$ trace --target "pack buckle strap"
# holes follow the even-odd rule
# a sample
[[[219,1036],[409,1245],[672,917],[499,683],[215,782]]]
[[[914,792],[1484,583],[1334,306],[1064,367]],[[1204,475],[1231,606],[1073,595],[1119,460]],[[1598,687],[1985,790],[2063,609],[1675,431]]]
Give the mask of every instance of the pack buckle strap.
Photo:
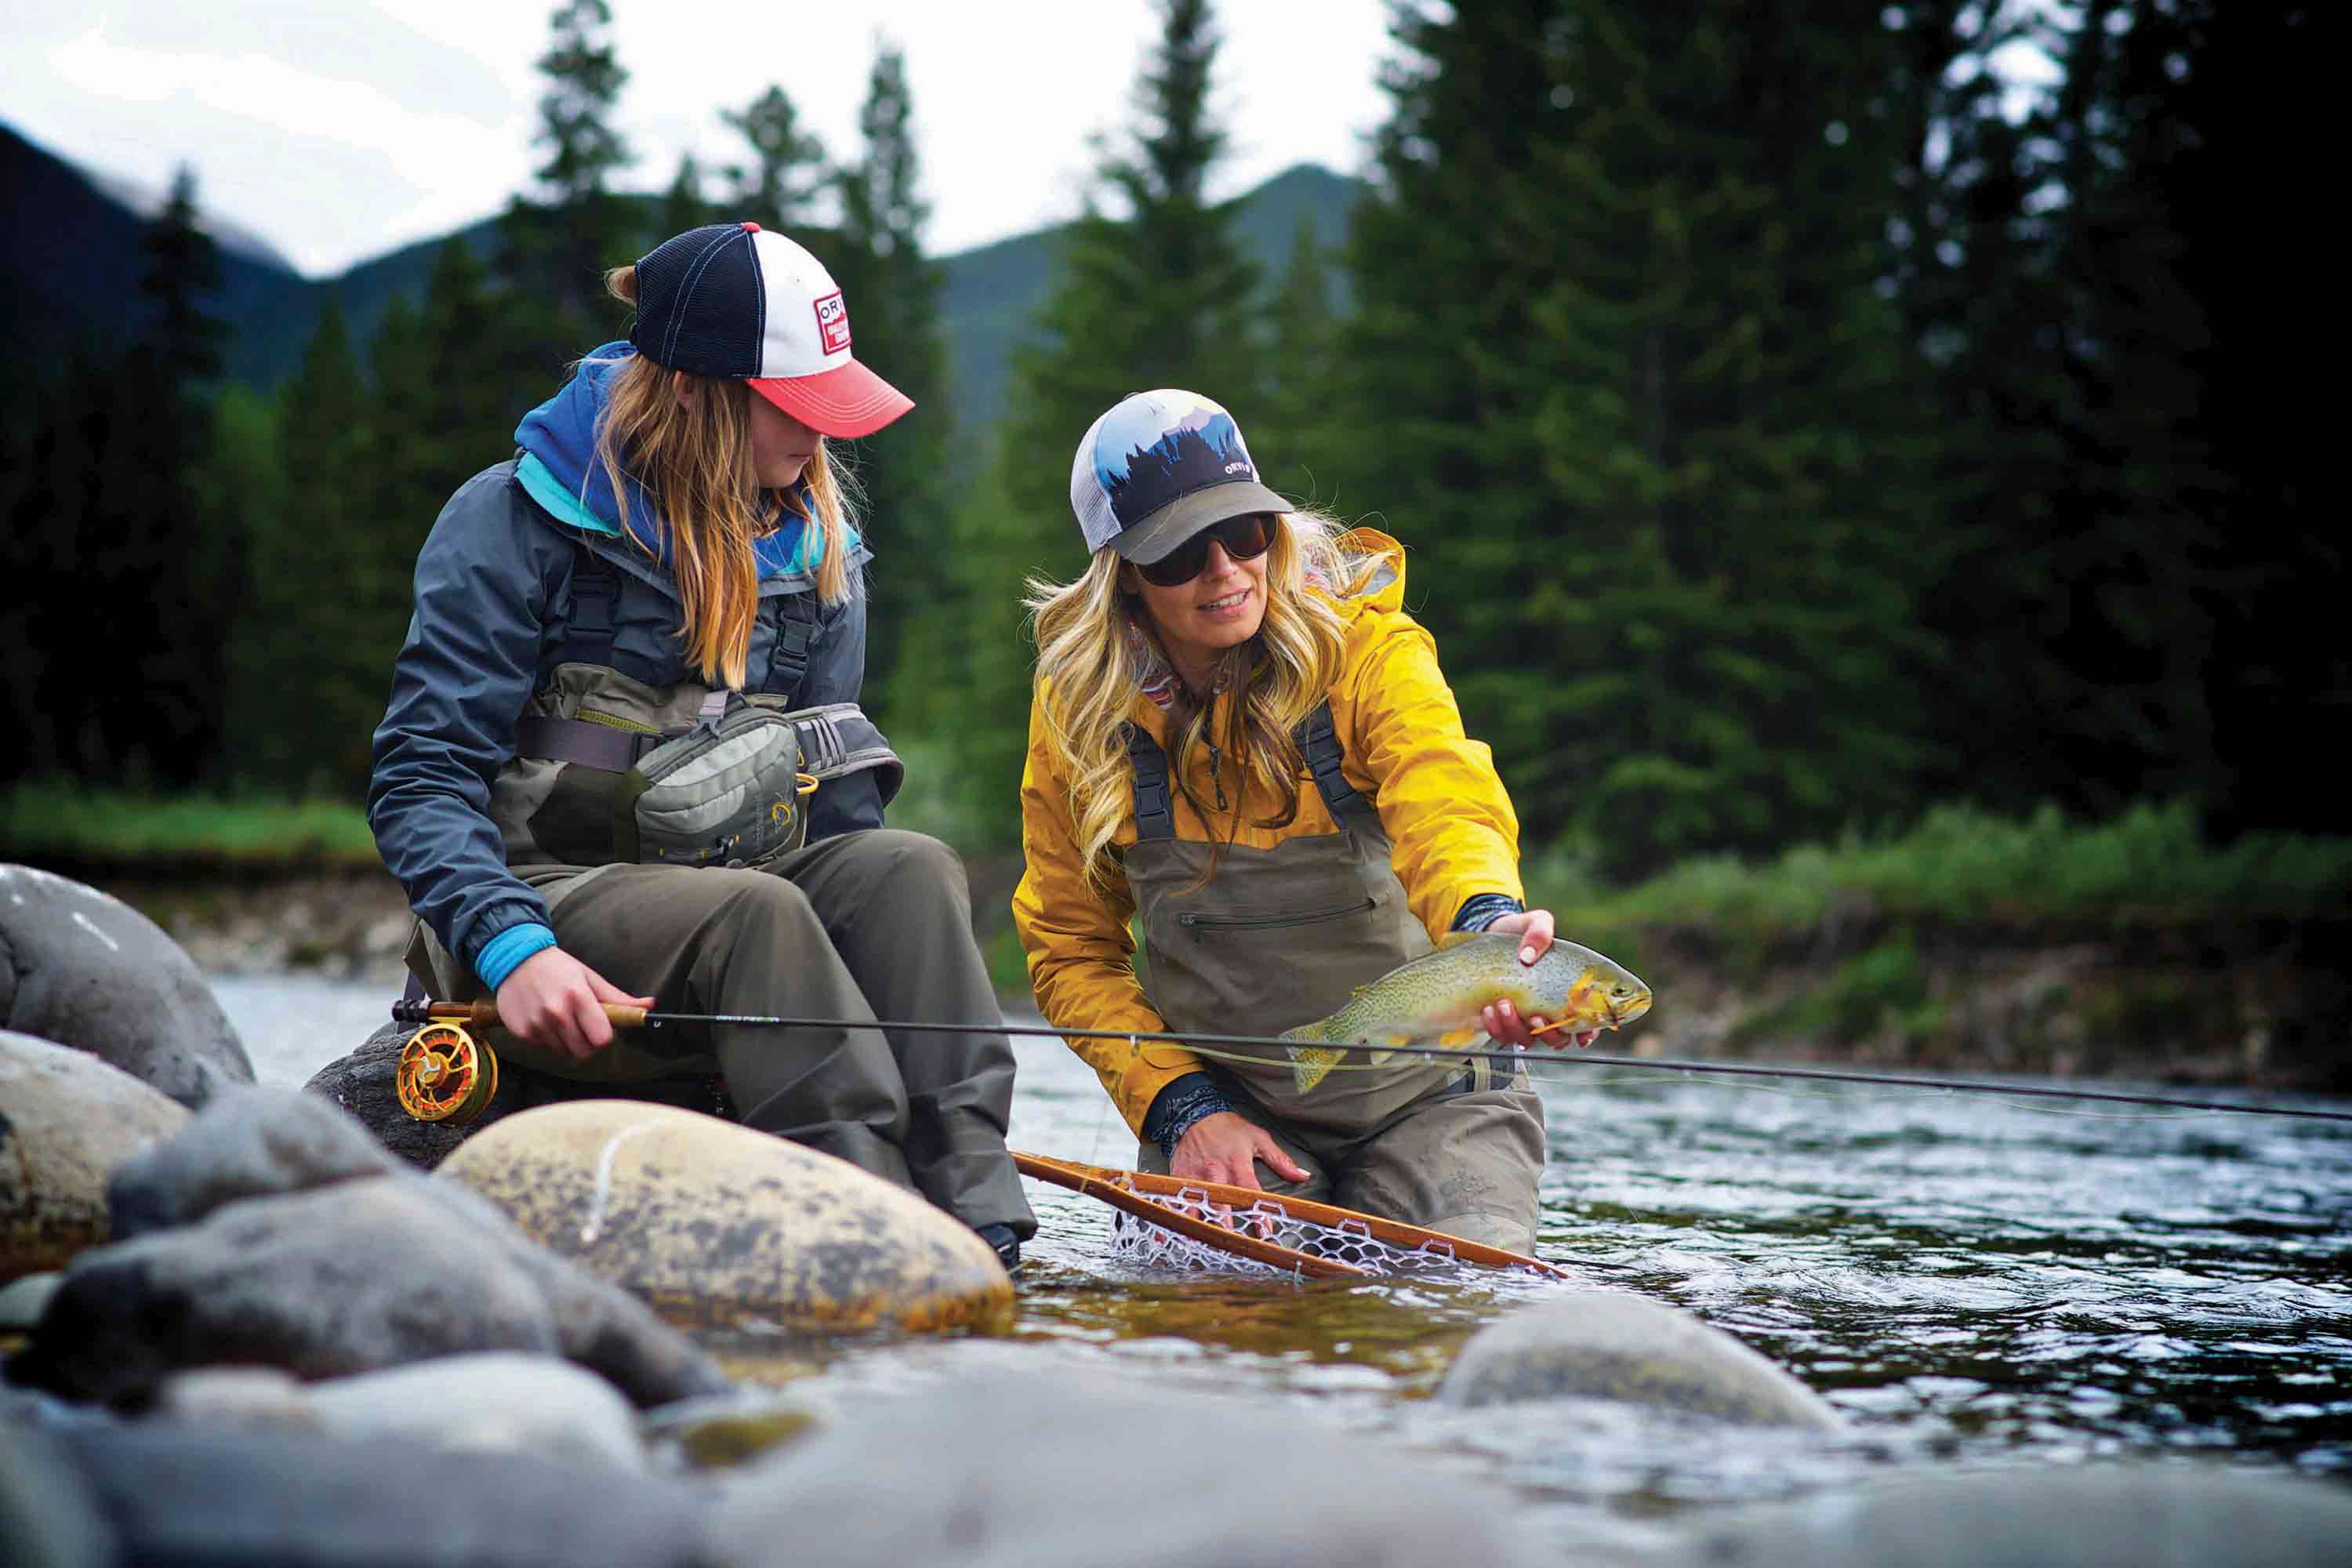
[[[1139,727],[1129,723],[1126,727],[1126,747],[1133,776],[1134,806],[1138,842],[1172,840],[1175,837],[1167,755],[1155,739]]]
[[[622,588],[618,571],[584,544],[580,547],[572,580],[571,612],[566,621],[561,661],[611,668],[615,633],[614,607]]]
[[[516,727],[516,755],[523,757],[551,760],[615,773],[625,773],[664,739],[661,735],[621,729],[609,724],[529,714],[519,719]]]

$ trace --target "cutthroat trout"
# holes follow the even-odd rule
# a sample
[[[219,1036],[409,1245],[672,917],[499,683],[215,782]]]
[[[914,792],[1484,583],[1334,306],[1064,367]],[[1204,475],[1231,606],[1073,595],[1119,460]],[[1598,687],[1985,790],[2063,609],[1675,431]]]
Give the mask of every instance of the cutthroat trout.
[[[1480,1010],[1488,1004],[1508,999],[1522,1015],[1558,1023],[1562,1033],[1619,1027],[1647,1013],[1653,999],[1649,987],[1613,960],[1571,942],[1557,940],[1532,966],[1518,963],[1521,936],[1499,933],[1467,933],[1358,989],[1349,1004],[1322,1020],[1295,1026],[1278,1037],[1289,1042],[1297,1089],[1302,1094],[1315,1089],[1350,1047],[1373,1047],[1368,1060],[1377,1066],[1406,1047],[1434,1045],[1460,1047],[1486,1035]]]

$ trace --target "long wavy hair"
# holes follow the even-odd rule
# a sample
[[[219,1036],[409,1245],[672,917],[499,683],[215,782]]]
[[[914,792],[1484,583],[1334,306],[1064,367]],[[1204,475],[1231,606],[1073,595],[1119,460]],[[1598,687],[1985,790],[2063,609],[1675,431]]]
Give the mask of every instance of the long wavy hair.
[[[1355,595],[1377,563],[1362,563],[1352,573],[1337,545],[1341,525],[1321,513],[1301,510],[1283,514],[1266,559],[1266,610],[1258,633],[1220,657],[1212,692],[1238,692],[1224,707],[1225,733],[1218,744],[1233,771],[1233,832],[1238,832],[1248,795],[1263,790],[1270,809],[1255,825],[1270,829],[1288,825],[1297,816],[1302,758],[1291,731],[1322,701],[1339,668],[1345,623],[1335,600]],[[1147,609],[1120,585],[1121,560],[1107,546],[1097,551],[1086,574],[1065,584],[1031,577],[1025,595],[1038,649],[1036,681],[1048,733],[1067,768],[1070,811],[1086,875],[1099,879],[1117,831],[1132,808],[1125,732],[1130,704],[1153,659],[1173,670]],[[1178,681],[1169,712],[1171,778],[1205,822],[1214,818],[1187,783],[1192,749],[1208,741],[1213,708]]]
[[[758,395],[741,382],[669,370],[640,353],[627,358],[611,378],[595,437],[595,451],[620,506],[624,533],[652,551],[627,525],[631,477],[648,493],[669,535],[672,570],[684,612],[680,637],[688,658],[708,682],[739,688],[745,680],[750,637],[760,602],[753,542],[776,528],[785,509],[800,509],[798,491],[776,493],[759,485],[754,466],[749,399]],[[853,592],[846,542],[856,499],[854,475],[829,455],[829,444],[822,436],[803,474],[822,545],[815,586],[822,602],[840,604]],[[623,266],[605,274],[607,290],[632,306],[636,302],[635,268]]]

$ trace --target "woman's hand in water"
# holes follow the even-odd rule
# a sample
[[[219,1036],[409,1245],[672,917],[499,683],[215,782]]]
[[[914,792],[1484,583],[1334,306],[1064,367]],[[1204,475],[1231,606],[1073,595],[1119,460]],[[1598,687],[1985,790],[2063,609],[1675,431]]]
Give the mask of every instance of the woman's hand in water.
[[[498,988],[496,998],[500,1025],[522,1041],[582,1061],[612,1042],[613,1029],[602,1008],[605,1003],[649,1009],[656,1005],[654,997],[626,994],[559,947],[538,951],[516,967]]]
[[[1507,999],[1484,1006],[1481,1017],[1490,1036],[1498,1042],[1522,1048],[1538,1044],[1585,1047],[1599,1037],[1599,1029],[1547,1037],[1535,1032],[1548,1027],[1549,1020],[1540,1016],[1520,1016],[1514,1004]],[[1550,911],[1539,909],[1501,915],[1486,927],[1487,931],[1518,936],[1522,939],[1518,955],[1521,964],[1533,965],[1555,941],[1556,922]]]
[[[1171,1173],[1181,1179],[1210,1181],[1253,1188],[1260,1185],[1255,1174],[1254,1161],[1261,1159],[1286,1181],[1307,1181],[1309,1173],[1296,1163],[1264,1129],[1235,1112],[1220,1111],[1202,1118],[1185,1132],[1176,1144],[1171,1162]]]

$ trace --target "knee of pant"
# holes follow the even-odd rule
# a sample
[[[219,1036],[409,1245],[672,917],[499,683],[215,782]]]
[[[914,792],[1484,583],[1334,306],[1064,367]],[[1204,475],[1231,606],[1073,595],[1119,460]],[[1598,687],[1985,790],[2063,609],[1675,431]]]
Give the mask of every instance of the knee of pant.
[[[887,828],[873,831],[877,848],[886,852],[879,858],[879,875],[912,892],[950,891],[961,896],[966,892],[966,870],[955,849],[935,837],[914,832]]]
[[[720,868],[709,868],[693,873],[698,876],[730,878],[733,881],[722,908],[722,919],[730,929],[740,933],[790,931],[821,929],[821,923],[804,891],[784,879],[757,871],[732,871]]]

